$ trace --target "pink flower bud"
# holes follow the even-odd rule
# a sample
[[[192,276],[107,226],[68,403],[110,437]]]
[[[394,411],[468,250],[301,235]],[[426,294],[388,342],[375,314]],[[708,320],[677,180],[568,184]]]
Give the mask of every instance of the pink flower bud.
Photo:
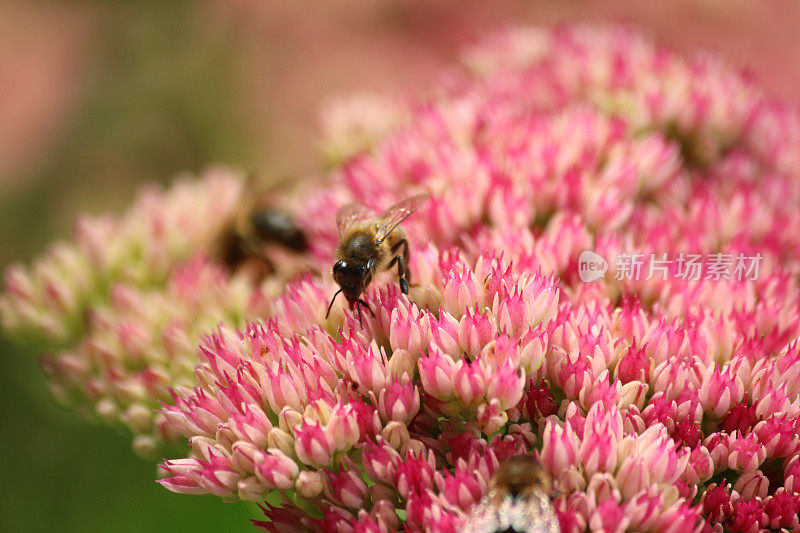
[[[243,501],[256,502],[260,501],[265,498],[268,491],[256,476],[250,476],[239,481],[237,486],[238,490],[237,497]]]
[[[698,508],[687,503],[682,500],[679,500],[661,511],[652,526],[652,530],[668,533],[680,533],[691,530],[695,528],[700,518]]]
[[[616,485],[620,490],[624,499],[629,500],[635,495],[649,486],[650,482],[649,473],[645,465],[644,459],[637,455],[632,455],[623,459],[617,470],[615,475]]]
[[[744,393],[744,387],[741,381],[737,375],[732,375],[727,372],[722,372],[715,370],[707,373],[699,390],[699,398],[705,411],[718,419],[723,417],[730,409],[734,405],[738,404],[742,400]]]
[[[385,388],[380,393],[379,401],[377,402],[381,416],[386,421],[393,420],[398,421],[404,424],[409,424],[414,417],[419,412],[420,404],[418,389],[412,384],[409,376],[405,373],[399,380],[391,383]]]
[[[421,382],[424,390],[433,397],[442,401],[447,401],[453,397],[454,387],[453,378],[458,367],[454,361],[439,350],[431,348],[427,357],[421,357],[418,362],[419,373]]]
[[[613,498],[605,501],[599,504],[592,513],[589,522],[589,528],[594,531],[603,531],[609,533],[621,533],[625,531],[630,521],[625,512],[624,508],[620,507]]]
[[[796,492],[800,492],[800,455],[795,454],[786,461],[785,460],[784,477],[784,486],[789,491]]]
[[[431,329],[432,345],[428,351],[429,354],[433,352],[433,345],[440,352],[451,356],[451,359],[456,357],[460,354],[461,350],[459,342],[459,337],[460,321],[445,311],[440,311],[438,322],[433,324]]]
[[[405,460],[399,463],[397,466],[394,483],[398,491],[404,498],[408,499],[412,495],[418,495],[425,494],[428,489],[432,488],[435,470],[432,456],[425,457],[421,455],[419,456],[407,456]]]
[[[608,370],[603,370],[597,377],[590,386],[580,391],[578,399],[581,405],[587,410],[597,404],[603,405],[606,409],[618,404],[620,391],[620,385],[618,381],[609,381],[609,374]]]
[[[267,442],[270,448],[276,448],[285,454],[288,455],[294,456],[295,452],[295,440],[293,436],[280,428],[274,428],[269,431]]]
[[[558,423],[552,420],[548,420],[545,426],[542,439],[542,448],[540,454],[540,462],[543,468],[552,476],[556,476],[575,463],[578,455],[578,451],[580,444],[576,435],[569,424],[564,424]]]
[[[683,475],[683,479],[690,485],[697,485],[710,479],[714,473],[714,463],[710,453],[703,445],[697,445],[690,453],[686,469]]]
[[[287,432],[291,432],[296,427],[300,425],[303,421],[303,415],[290,407],[286,406],[280,411],[278,418],[280,428]],[[315,419],[320,420],[319,415]],[[306,412],[311,410],[307,408]],[[310,404],[308,408],[312,408]]]
[[[591,409],[587,415],[583,438],[579,451],[579,456],[588,477],[597,472],[613,472],[617,464],[617,455],[616,446],[622,435],[622,418],[616,407],[605,412],[599,403]]]
[[[644,406],[649,388],[648,384],[637,381],[631,381],[623,385],[619,390],[619,396],[617,402],[617,407],[621,410],[627,409],[631,406],[636,406],[637,409],[641,410]]]
[[[267,438],[272,426],[264,411],[258,406],[251,404],[246,404],[243,409],[244,414],[235,414],[229,418],[229,426],[239,440],[244,440],[252,443],[259,448],[266,448],[268,444]]]
[[[624,384],[634,381],[648,383],[650,378],[650,360],[643,349],[636,350],[634,347],[630,347],[625,354],[619,361],[615,369],[615,376]]]
[[[599,503],[604,502],[610,499],[620,503],[622,497],[617,487],[615,478],[610,473],[596,473],[591,478],[586,488],[586,494],[591,500]]]
[[[770,528],[774,530],[781,528],[788,530],[791,528],[797,528],[800,523],[800,494],[791,492],[782,487],[776,490],[765,502],[765,509],[768,516]]]
[[[354,404],[343,405],[339,403],[331,412],[326,425],[326,430],[332,441],[334,450],[341,451],[347,450],[354,446],[359,440],[361,433],[359,425],[357,406]]]
[[[744,500],[749,500],[757,497],[763,500],[767,496],[769,488],[769,481],[763,473],[759,470],[742,472],[733,489],[738,492]]]
[[[466,407],[475,407],[483,398],[486,391],[486,381],[484,369],[479,362],[471,364],[463,360],[459,361],[457,369],[453,378],[453,388],[456,398]]]
[[[400,422],[394,421],[390,421],[384,428],[381,434],[382,438],[394,448],[399,450],[410,438],[409,432],[407,426]]]
[[[390,322],[389,342],[395,351],[404,350],[416,360],[428,344],[430,334],[429,315],[421,312],[417,307],[413,306],[398,306],[392,310],[392,318]]]
[[[358,384],[360,389],[364,391],[378,391],[385,387],[387,376],[385,365],[385,357],[377,346],[373,341],[367,351],[360,350],[353,354],[350,354],[347,359],[349,373],[353,380]]]
[[[652,383],[654,391],[664,391],[670,399],[674,399],[687,389],[695,390],[699,389],[704,380],[707,373],[705,366],[698,356],[673,356],[657,365],[652,373]]]
[[[295,430],[295,452],[299,460],[308,466],[321,467],[327,465],[331,460],[334,449],[334,443],[330,433],[317,423],[313,425],[305,422]]]
[[[796,398],[793,403],[787,394],[785,384],[778,387],[769,387],[764,390],[759,398],[754,403],[756,415],[759,419],[765,419],[777,413],[784,413],[790,416],[796,416],[798,403]]]
[[[701,502],[704,514],[707,515],[712,522],[721,523],[726,521],[733,511],[733,507],[731,499],[730,485],[725,485],[724,481],[719,485],[713,484],[709,485],[702,497]]]
[[[389,482],[394,480],[397,467],[400,461],[400,456],[393,447],[381,440],[377,445],[371,441],[366,441],[362,450],[362,464],[366,472],[373,481]]]
[[[269,448],[268,453],[263,456],[263,460],[256,464],[255,475],[266,487],[272,489],[287,490],[293,487],[295,481],[299,473],[299,469],[296,463],[288,456],[277,448]]]
[[[725,417],[720,423],[720,428],[724,431],[731,433],[738,431],[742,433],[746,433],[750,431],[751,427],[757,423],[757,419],[754,406],[748,406],[746,401],[734,405]]]
[[[267,370],[270,382],[270,386],[265,388],[270,408],[273,412],[278,413],[282,411],[283,407],[288,406],[297,411],[303,411],[303,405],[307,400],[305,386],[301,383],[296,382],[290,375],[281,370],[274,372]]]
[[[468,310],[465,316],[460,319],[458,330],[458,338],[459,344],[463,351],[470,356],[477,358],[487,344],[494,340],[497,330],[496,325],[487,317],[486,313],[480,313],[474,310]]]
[[[468,510],[479,501],[483,493],[483,488],[480,482],[474,475],[456,467],[455,473],[451,475],[448,471],[443,474],[439,473],[435,474],[435,481],[441,495],[442,494],[449,504],[457,507],[465,511]]]
[[[764,445],[768,457],[786,457],[791,455],[797,449],[800,442],[800,418],[789,419],[785,414],[781,415],[779,414],[757,423],[752,432],[758,437],[758,441]]]
[[[394,348],[392,354],[386,366],[387,375],[396,379],[404,374],[413,375],[416,371],[419,354],[413,355],[406,350],[401,348]]]
[[[501,409],[498,401],[493,399],[488,403],[483,403],[478,406],[476,413],[476,421],[482,432],[488,435],[492,435],[500,430],[508,421],[507,414]]]
[[[263,461],[265,453],[261,448],[251,443],[244,441],[237,441],[232,445],[231,460],[232,465],[236,471],[242,474],[249,474],[254,473],[257,464]]]
[[[733,434],[727,447],[729,451],[728,460],[728,464],[729,468],[740,471],[749,471],[756,470],[763,463],[766,458],[766,450],[764,446],[759,443],[756,435],[751,433],[745,436],[738,434]]]
[[[630,529],[638,531],[647,531],[652,529],[653,523],[663,511],[663,495],[653,490],[638,494],[629,500],[626,506],[626,512],[631,521],[629,527]]]
[[[378,524],[383,524],[388,533],[388,530],[395,530],[399,528],[400,523],[394,505],[390,500],[384,499],[374,500],[370,514],[371,517],[377,521]]]
[[[461,317],[470,308],[483,301],[483,286],[475,280],[473,272],[462,263],[454,265],[452,270],[444,273],[444,285],[442,293],[442,309],[446,311],[455,317]]]
[[[163,469],[172,476],[159,480],[159,483],[170,491],[183,494],[208,494],[209,492],[206,488],[197,482],[198,475],[203,471],[203,465],[196,459],[181,459],[165,461],[163,465]]]
[[[352,509],[359,509],[363,507],[367,494],[367,487],[362,478],[359,470],[355,469],[353,464],[346,470],[342,470],[337,473],[331,472],[327,472],[325,487],[325,495],[336,504]]]
[[[300,472],[295,482],[295,488],[303,497],[310,498],[314,498],[320,495],[324,487],[324,483],[322,475],[320,472],[308,470]]]
[[[563,391],[568,399],[578,399],[582,390],[591,386],[594,377],[589,360],[582,357],[577,351],[571,353],[562,360],[563,364],[556,374],[556,382]]]
[[[486,397],[488,401],[497,400],[501,409],[505,410],[511,408],[519,402],[523,393],[523,387],[525,383],[525,376],[518,373],[518,367],[509,361],[488,374],[486,389]]]
[[[719,432],[710,435],[704,439],[703,444],[709,451],[713,460],[715,473],[719,473],[728,468],[728,463],[730,440],[729,434]]]
[[[743,498],[733,502],[733,511],[728,522],[729,527],[734,531],[758,531],[767,525],[768,521],[767,513],[765,512],[763,503],[759,498],[748,500]]]
[[[212,456],[209,461],[203,463],[203,470],[192,476],[196,482],[210,493],[226,499],[232,499],[236,497],[238,492],[238,483],[241,477],[232,469],[229,458],[222,456]]]

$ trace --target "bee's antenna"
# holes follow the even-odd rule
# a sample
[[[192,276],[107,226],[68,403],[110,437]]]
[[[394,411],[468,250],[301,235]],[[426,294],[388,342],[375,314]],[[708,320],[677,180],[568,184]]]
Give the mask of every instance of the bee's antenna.
[[[329,315],[332,308],[332,306],[335,300],[339,293],[341,293],[343,289],[341,287],[333,296],[326,313],[325,318],[326,319],[327,319]]]
[[[358,311],[359,323],[361,328],[363,329],[363,323],[362,318],[361,305],[357,305],[359,304],[356,305]],[[360,304],[360,300],[357,302]]]

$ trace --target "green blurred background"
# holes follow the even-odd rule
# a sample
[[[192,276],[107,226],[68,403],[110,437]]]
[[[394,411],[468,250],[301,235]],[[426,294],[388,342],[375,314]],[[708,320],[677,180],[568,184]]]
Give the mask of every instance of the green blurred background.
[[[142,182],[168,182],[177,172],[196,172],[218,161],[257,173],[262,179],[317,176],[322,165],[315,149],[317,112],[327,97],[354,91],[404,92],[427,86],[441,67],[454,59],[458,47],[491,29],[514,22],[614,19],[642,25],[659,40],[685,51],[701,46],[715,48],[735,63],[751,66],[773,92],[796,99],[800,91],[800,42],[793,36],[800,19],[796,1],[682,0],[662,5],[633,0],[544,2],[452,0],[402,2],[354,0],[343,3],[228,1],[31,2],[6,0],[0,4],[0,240],[0,268],[15,260],[29,261],[53,239],[69,237],[72,218],[79,213],[122,210]],[[174,495],[155,484],[155,465],[131,454],[129,436],[83,418],[51,401],[37,366],[37,355],[0,341],[0,531],[122,532],[133,531],[253,531],[246,519],[258,517],[258,508],[249,504],[224,504],[216,498]]]

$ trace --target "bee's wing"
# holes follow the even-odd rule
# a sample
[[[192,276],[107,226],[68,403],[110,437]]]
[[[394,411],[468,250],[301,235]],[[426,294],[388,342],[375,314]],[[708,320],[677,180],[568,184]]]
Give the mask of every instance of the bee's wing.
[[[525,511],[515,516],[518,526],[526,528],[520,530],[528,533],[558,533],[560,528],[556,512],[549,498],[539,491],[535,491],[525,502]]]
[[[420,194],[406,199],[396,204],[389,208],[381,215],[381,219],[376,236],[376,242],[382,242],[402,221],[413,213],[422,206],[429,196],[428,194]]]
[[[368,207],[356,202],[355,202],[342,205],[337,212],[336,219],[339,235],[342,236],[347,229],[357,222],[375,215]]]
[[[464,525],[464,533],[499,533],[511,531],[522,533],[558,533],[560,529],[556,513],[548,498],[534,493],[529,499],[516,499],[506,498],[500,503],[494,502],[489,498],[485,498],[475,507]]]

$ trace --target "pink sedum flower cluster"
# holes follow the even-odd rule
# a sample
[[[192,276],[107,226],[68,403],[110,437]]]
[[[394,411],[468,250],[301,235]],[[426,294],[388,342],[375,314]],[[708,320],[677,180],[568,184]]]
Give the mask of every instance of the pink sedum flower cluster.
[[[624,28],[573,27],[509,30],[466,52],[463,67],[445,73],[426,99],[367,106],[376,113],[385,105],[387,117],[332,115],[326,134],[340,163],[324,187],[311,188],[290,208],[309,236],[311,268],[277,294],[212,274],[216,266],[201,257],[160,277],[173,279],[150,295],[111,294],[111,315],[97,318],[106,333],[53,371],[90,391],[94,408],[142,430],[144,450],[160,438],[187,437],[192,453],[163,463],[165,488],[178,492],[260,502],[267,518],[255,524],[265,531],[469,531],[471,512],[501,462],[516,453],[534,453],[555,486],[554,501],[562,531],[750,531],[797,528],[800,503],[800,319],[800,110],[765,96],[753,81],[706,55],[685,60]],[[335,285],[329,272],[337,239],[334,213],[342,203],[355,200],[379,210],[420,191],[431,193],[426,205],[402,224],[411,246],[410,294],[402,295],[391,272],[376,278],[363,296],[376,316],[364,315],[363,327],[341,301],[325,316]],[[675,266],[637,276],[617,276],[630,254],[674,258],[689,255],[762,258],[757,275],[741,280],[704,268],[696,280],[681,279]],[[608,260],[608,273],[593,282],[580,281],[579,256],[588,249]],[[21,290],[12,271],[8,294],[47,311],[46,289]],[[207,331],[196,354],[172,357],[169,346],[186,343],[201,330]],[[137,393],[164,400],[170,386],[172,398],[148,417]],[[151,302],[172,299],[173,290],[187,298],[186,312]],[[187,315],[177,343],[165,324]],[[227,289],[215,292],[204,276],[218,280]],[[155,376],[135,374],[144,368],[159,368]],[[245,316],[257,318],[238,329]]]
[[[390,135],[369,142],[332,174],[330,185],[307,197],[295,216],[308,222],[321,272],[290,283],[269,314],[243,331],[220,329],[202,343],[195,389],[176,388],[174,403],[162,409],[171,426],[191,440],[192,456],[164,462],[166,488],[178,492],[215,494],[227,500],[267,501],[259,527],[268,531],[455,531],[469,526],[470,513],[501,461],[516,453],[535,453],[553,480],[562,531],[748,531],[797,528],[800,422],[800,371],[798,274],[800,211],[800,116],[795,108],[768,99],[752,81],[707,56],[684,60],[625,29],[579,27],[506,31],[468,53],[464,70],[448,72],[429,98],[407,105],[406,116]],[[325,310],[335,287],[328,271],[337,237],[332,215],[343,201],[358,200],[378,209],[419,191],[431,192],[431,200],[403,224],[411,244],[411,294],[402,296],[389,275],[371,284],[364,297],[375,313],[363,325],[338,303],[326,321]],[[632,254],[760,254],[763,260],[754,279],[728,279],[705,269],[697,281],[682,280],[671,270],[657,276],[617,277],[615,257]],[[591,249],[611,262],[607,275],[590,284],[579,280],[578,256]]]
[[[122,217],[100,216],[83,216],[74,223],[73,241],[56,243],[28,269],[19,264],[9,267],[5,274],[4,293],[0,299],[0,319],[5,330],[15,337],[33,338],[48,348],[69,346],[86,334],[88,324],[87,315],[94,307],[107,303],[113,286],[120,283],[143,289],[163,287],[174,268],[202,249],[207,248],[221,228],[240,196],[243,184],[242,175],[221,168],[208,171],[199,181],[183,175],[168,191],[149,189],[142,192],[133,205]]]
[[[169,401],[172,387],[195,385],[194,369],[198,336],[222,323],[244,324],[247,317],[261,316],[268,309],[265,291],[255,287],[243,276],[229,277],[225,270],[201,257],[196,257],[174,269],[164,287],[145,290],[120,282],[112,287],[109,304],[91,309],[87,335],[75,347],[42,359],[42,367],[49,379],[51,391],[65,404],[92,409],[101,420],[113,425],[123,425],[133,434],[133,450],[143,457],[151,457],[165,444],[183,444],[183,440],[158,411],[161,401]]]
[[[0,299],[0,314],[6,332],[18,338],[32,339],[47,352],[41,363],[55,397],[79,410],[97,415],[102,421],[126,427],[133,436],[133,449],[140,455],[152,457],[166,443],[183,445],[183,441],[157,411],[161,401],[170,400],[170,387],[195,384],[193,372],[199,335],[223,322],[243,326],[246,318],[261,317],[267,308],[267,294],[275,291],[275,283],[256,287],[244,276],[233,276],[207,258],[219,233],[237,204],[245,183],[242,175],[222,168],[208,171],[199,181],[183,177],[167,191],[146,190],[123,217],[83,217],[75,223],[74,242],[56,244],[29,269],[12,265],[5,275],[5,292]]]

